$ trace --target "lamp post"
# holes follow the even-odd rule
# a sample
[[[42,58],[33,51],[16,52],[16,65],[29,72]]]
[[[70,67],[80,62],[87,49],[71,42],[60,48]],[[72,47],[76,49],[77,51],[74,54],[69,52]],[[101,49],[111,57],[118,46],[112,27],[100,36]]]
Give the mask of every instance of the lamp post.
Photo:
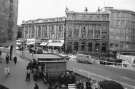
[[[65,16],[64,28],[64,53],[66,53],[66,18]]]

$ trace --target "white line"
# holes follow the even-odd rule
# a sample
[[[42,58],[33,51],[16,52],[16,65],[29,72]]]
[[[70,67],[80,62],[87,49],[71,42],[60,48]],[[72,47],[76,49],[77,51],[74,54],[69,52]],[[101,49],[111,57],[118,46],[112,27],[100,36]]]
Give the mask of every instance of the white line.
[[[129,78],[125,76],[121,76],[122,78],[132,82],[135,82],[135,80]]]

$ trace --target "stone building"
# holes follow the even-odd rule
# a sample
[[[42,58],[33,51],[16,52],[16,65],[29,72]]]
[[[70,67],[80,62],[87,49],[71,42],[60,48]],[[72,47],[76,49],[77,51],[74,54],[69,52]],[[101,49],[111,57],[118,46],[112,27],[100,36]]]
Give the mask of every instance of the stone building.
[[[17,23],[17,19],[18,15],[17,17],[18,9],[18,0],[0,0],[0,46],[7,46],[15,44],[16,37],[16,33],[17,27],[16,28]]]
[[[47,50],[50,49],[57,49],[58,51],[62,51],[64,43],[64,32],[65,28],[64,30],[65,24],[65,17],[59,17],[55,18],[41,19],[33,20],[25,21],[22,25],[24,33],[23,35],[25,40],[26,38],[28,42],[29,41],[28,43],[27,41],[28,45],[30,44],[34,44],[38,42],[36,41],[38,41],[42,42],[40,44],[43,48]],[[29,40],[32,40],[35,39],[35,42],[30,43],[32,42]]]
[[[111,51],[122,52],[126,51],[128,52],[135,51],[135,12],[133,11],[127,10],[115,9],[112,7],[106,7],[104,8],[105,12],[109,13],[109,19],[110,23],[109,32],[109,38],[110,44],[109,42],[110,46],[109,44],[110,47],[109,47]]]
[[[59,17],[57,18],[53,18],[43,19],[31,20],[23,22],[22,27],[23,25],[24,34],[24,38],[27,39],[34,39],[32,38],[39,39],[44,39],[53,40],[51,39],[56,40],[64,40],[64,31],[65,21],[65,17]]]
[[[23,27],[19,25],[17,27],[17,39],[23,39]]]
[[[108,48],[109,36],[109,14],[103,13],[97,13],[79,12],[67,11],[69,12],[66,12],[67,17],[66,20],[66,27],[65,31],[66,35],[65,40],[66,49],[68,52],[72,52],[74,51],[88,53],[90,54],[95,53],[104,53],[108,52]]]
[[[98,13],[78,12],[66,11],[66,17],[53,18],[45,19],[41,19],[25,21],[22,25],[24,29],[24,38],[27,39],[33,38],[37,39],[60,40],[64,40],[65,46],[64,44],[65,50],[65,52],[69,53],[76,52],[80,52],[90,53],[101,52],[103,53],[108,51],[108,46],[109,36],[108,31],[109,33],[109,14],[103,13]]]

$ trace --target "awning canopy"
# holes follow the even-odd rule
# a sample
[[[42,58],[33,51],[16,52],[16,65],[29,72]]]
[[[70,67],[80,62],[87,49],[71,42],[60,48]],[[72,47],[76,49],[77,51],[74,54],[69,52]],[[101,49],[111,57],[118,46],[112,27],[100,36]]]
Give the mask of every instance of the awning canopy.
[[[34,45],[36,41],[36,39],[27,39],[26,44],[29,45]]]
[[[63,46],[64,42],[63,40],[54,40],[56,41],[52,41],[47,44],[47,46],[56,46],[60,47]]]
[[[46,46],[48,42],[43,42],[39,45],[43,46]]]
[[[27,45],[34,45],[36,43],[34,42],[31,42],[27,43]]]
[[[50,43],[46,46],[59,46],[59,47],[63,46],[63,43]]]
[[[17,45],[21,45],[21,43],[17,42],[16,43]]]

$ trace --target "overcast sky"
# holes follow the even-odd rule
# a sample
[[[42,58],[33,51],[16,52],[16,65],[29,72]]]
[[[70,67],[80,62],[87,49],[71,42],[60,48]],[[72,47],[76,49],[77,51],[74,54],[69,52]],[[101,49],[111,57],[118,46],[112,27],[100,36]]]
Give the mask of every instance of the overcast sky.
[[[106,6],[112,6],[117,9],[124,9],[131,10],[135,11],[135,0],[19,0],[18,13],[18,24],[21,24],[23,20],[26,21],[26,20],[42,18],[47,18],[58,17],[65,16],[65,7],[68,7],[69,10],[77,11],[82,12],[80,11],[84,11],[84,8],[87,7],[89,12],[94,12],[96,11],[98,7],[102,8]]]

